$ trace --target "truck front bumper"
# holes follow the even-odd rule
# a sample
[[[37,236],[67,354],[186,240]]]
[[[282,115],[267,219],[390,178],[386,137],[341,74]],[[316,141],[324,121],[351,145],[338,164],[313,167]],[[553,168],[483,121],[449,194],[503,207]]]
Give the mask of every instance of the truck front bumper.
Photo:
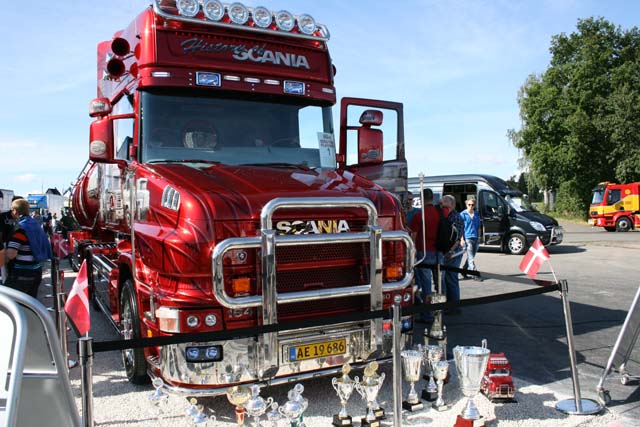
[[[241,383],[267,382],[273,385],[333,374],[339,371],[346,362],[356,367],[374,359],[382,362],[391,357],[392,338],[391,331],[383,336],[382,351],[374,355],[369,352],[370,331],[368,322],[358,323],[354,322],[302,330],[284,331],[277,335],[278,355],[278,368],[276,374],[267,378],[263,378],[260,371],[260,354],[259,341],[252,338],[245,338],[227,341],[162,346],[160,358],[152,366],[151,376],[161,376],[165,382],[167,389],[174,394],[212,396],[224,394],[227,387]],[[346,339],[345,353],[329,356],[297,361],[291,359],[291,349],[310,344],[339,340]],[[223,361],[196,363],[187,361],[186,348],[194,345],[201,346],[222,345]],[[407,337],[403,333],[402,341],[403,347]],[[403,323],[410,322],[410,317],[402,319]]]

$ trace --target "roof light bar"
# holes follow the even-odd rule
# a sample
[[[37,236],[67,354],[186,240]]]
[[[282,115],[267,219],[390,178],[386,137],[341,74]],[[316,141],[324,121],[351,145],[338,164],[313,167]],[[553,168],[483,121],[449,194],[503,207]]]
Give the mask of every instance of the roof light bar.
[[[243,30],[273,34],[274,31],[283,36],[315,40],[329,40],[330,36],[327,27],[318,23],[308,14],[294,15],[286,10],[282,10],[276,13],[262,6],[249,8],[239,2],[234,2],[230,4],[223,3],[219,0],[153,0],[153,6],[155,13],[166,19],[177,20],[209,25],[241,27]]]

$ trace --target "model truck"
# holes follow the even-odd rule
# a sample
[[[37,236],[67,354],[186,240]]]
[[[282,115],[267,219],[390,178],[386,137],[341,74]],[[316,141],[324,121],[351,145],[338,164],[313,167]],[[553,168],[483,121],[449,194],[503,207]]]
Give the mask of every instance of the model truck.
[[[124,339],[227,330],[385,309],[399,297],[403,306],[411,306],[414,247],[404,228],[401,207],[407,184],[402,104],[344,97],[341,102],[339,144],[335,145],[332,107],[336,104],[335,69],[328,50],[329,31],[310,16],[208,0],[157,0],[122,31],[98,45],[98,92],[90,107],[90,162],[80,176],[72,194],[73,212],[87,238],[75,239],[79,259],[88,262],[90,298],[105,313]],[[272,384],[337,373],[345,362],[358,366],[370,360],[390,361],[390,341],[382,338],[390,326],[382,319],[347,321],[338,325],[296,329],[231,340],[125,350],[122,355],[128,380],[143,383],[150,377],[161,377],[170,391],[215,396],[234,384],[268,381]],[[403,319],[403,331],[409,333],[412,325],[409,317]],[[384,131],[383,117],[394,132]]]
[[[589,223],[594,226],[604,227],[606,231],[613,232],[613,231],[624,232],[629,231],[636,227],[640,226],[640,182],[624,184],[618,184],[607,182],[601,182],[592,190],[593,196],[589,212]]]
[[[515,394],[512,376],[511,365],[504,353],[492,353],[490,355],[486,370],[481,383],[481,390],[490,400],[499,399],[513,399]]]

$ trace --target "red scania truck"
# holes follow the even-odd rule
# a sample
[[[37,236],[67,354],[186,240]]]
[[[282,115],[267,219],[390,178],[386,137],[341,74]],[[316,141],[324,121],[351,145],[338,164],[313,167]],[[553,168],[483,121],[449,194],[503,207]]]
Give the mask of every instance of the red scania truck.
[[[591,205],[589,211],[589,223],[594,226],[604,227],[606,231],[613,232],[613,231],[624,232],[629,231],[640,226],[640,182],[621,184],[606,182],[601,182],[592,190],[593,194]]]
[[[90,293],[93,303],[105,312],[124,339],[233,329],[388,308],[399,295],[404,306],[412,305],[414,246],[404,229],[402,206],[407,187],[402,104],[344,97],[340,106],[339,144],[336,149],[332,108],[336,101],[333,64],[327,45],[330,32],[310,16],[208,0],[156,0],[126,28],[98,46],[98,96],[90,104],[90,163],[80,175],[72,196],[73,213],[83,228],[74,243],[78,257],[90,266]],[[123,351],[123,361],[129,381],[142,384],[150,377],[161,377],[171,391],[184,394],[217,395],[233,384],[269,381],[273,384],[336,373],[345,362],[359,366],[370,360],[390,360],[389,324],[379,320],[350,321],[327,327],[297,329],[226,341],[183,344]],[[411,332],[411,318],[404,318],[402,331]]]

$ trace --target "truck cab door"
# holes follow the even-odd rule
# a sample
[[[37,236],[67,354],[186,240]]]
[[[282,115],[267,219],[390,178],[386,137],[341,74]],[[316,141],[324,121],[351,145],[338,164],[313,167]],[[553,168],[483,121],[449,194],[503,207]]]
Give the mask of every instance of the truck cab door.
[[[343,98],[341,102],[340,121],[340,136],[338,158],[338,168],[349,171],[372,181],[399,197],[404,207],[407,203],[408,197],[407,181],[408,177],[404,145],[403,104],[394,102],[355,98]]]
[[[482,235],[481,242],[486,245],[490,245],[497,246],[501,245],[502,240],[509,227],[507,214],[508,212],[506,202],[495,192],[487,190],[481,190],[479,193],[477,208],[482,221]]]

